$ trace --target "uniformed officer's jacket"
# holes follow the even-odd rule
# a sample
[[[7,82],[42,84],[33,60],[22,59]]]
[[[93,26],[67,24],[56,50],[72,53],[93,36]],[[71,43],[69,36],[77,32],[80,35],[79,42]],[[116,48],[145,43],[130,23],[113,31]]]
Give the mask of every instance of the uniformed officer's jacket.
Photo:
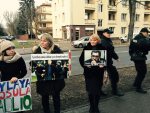
[[[113,64],[113,60],[111,59],[115,59],[115,60],[119,59],[119,57],[115,51],[115,48],[114,48],[112,40],[109,38],[107,38],[104,36],[99,37],[101,38],[101,43],[105,50],[107,50],[107,66],[112,65]]]
[[[129,47],[129,53],[131,57],[132,62],[133,61],[136,61],[147,60],[146,54],[147,56],[149,49],[150,51],[150,40],[144,36],[144,35],[140,33],[139,35],[138,33],[137,37],[136,35],[134,39],[132,39]]]

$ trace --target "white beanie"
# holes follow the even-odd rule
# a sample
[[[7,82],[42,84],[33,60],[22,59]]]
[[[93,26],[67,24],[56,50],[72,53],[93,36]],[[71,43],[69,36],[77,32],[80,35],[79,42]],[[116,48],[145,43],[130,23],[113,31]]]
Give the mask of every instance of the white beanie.
[[[13,43],[10,41],[2,39],[1,41],[0,39],[0,54],[4,51],[10,47],[15,47],[14,43]]]

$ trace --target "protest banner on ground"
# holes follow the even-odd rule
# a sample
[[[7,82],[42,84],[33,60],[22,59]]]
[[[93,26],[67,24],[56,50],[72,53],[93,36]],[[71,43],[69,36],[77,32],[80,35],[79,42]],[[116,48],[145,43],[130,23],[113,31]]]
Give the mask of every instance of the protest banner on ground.
[[[23,111],[31,110],[32,108],[31,90],[31,86],[30,88],[31,82],[29,78],[25,78],[23,79],[18,79],[16,82],[12,83],[9,81],[0,82],[0,113],[14,112]]]

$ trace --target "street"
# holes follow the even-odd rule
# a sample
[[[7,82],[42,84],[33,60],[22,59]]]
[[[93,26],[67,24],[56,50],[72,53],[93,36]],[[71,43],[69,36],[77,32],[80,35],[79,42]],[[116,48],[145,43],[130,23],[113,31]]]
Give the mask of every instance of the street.
[[[118,62],[114,61],[114,65],[118,68],[126,67],[131,66],[133,66],[133,62],[130,61],[130,57],[128,53],[128,47],[116,47],[116,49],[115,49],[118,55],[119,55],[120,61],[121,62]],[[72,62],[71,60],[72,66],[72,74],[70,75],[78,75],[83,73],[83,68],[80,66],[79,61],[79,57],[82,51],[80,50],[78,51],[72,51]],[[24,58],[28,69],[28,73],[27,76],[30,76],[29,65],[30,58],[30,54],[26,54],[28,55],[23,55],[23,59]],[[150,63],[150,55],[146,56],[148,57],[147,63]]]

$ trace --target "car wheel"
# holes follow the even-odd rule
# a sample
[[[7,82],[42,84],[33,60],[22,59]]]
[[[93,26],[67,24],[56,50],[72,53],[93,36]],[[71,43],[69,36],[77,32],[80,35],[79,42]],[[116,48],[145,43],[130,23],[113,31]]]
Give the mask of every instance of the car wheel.
[[[124,41],[125,40],[121,39],[121,43],[124,43]]]
[[[81,44],[80,43],[78,47],[81,48],[84,46]]]

